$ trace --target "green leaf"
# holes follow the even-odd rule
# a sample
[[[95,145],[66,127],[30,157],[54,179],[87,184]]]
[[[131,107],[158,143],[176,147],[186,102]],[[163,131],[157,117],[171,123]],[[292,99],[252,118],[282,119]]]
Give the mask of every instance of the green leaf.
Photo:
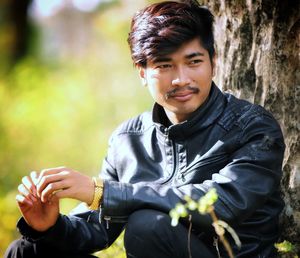
[[[284,241],[280,243],[276,243],[275,246],[277,248],[278,252],[284,252],[282,253],[292,252],[294,249],[294,247],[292,243],[286,240],[284,240]]]

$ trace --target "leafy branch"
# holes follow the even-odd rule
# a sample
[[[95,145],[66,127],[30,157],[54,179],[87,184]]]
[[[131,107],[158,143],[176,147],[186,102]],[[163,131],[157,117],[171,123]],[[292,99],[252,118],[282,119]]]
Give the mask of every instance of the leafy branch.
[[[216,233],[219,237],[227,252],[230,258],[233,258],[234,256],[233,252],[225,236],[226,229],[230,233],[236,244],[240,249],[241,243],[238,237],[233,228],[230,227],[227,223],[223,221],[218,219],[214,210],[214,204],[218,198],[217,192],[215,188],[212,188],[201,198],[197,201],[192,200],[190,196],[185,196],[184,198],[186,202],[185,204],[179,203],[176,204],[175,208],[170,211],[170,215],[172,219],[170,224],[175,227],[178,223],[180,218],[189,216],[191,219],[191,215],[189,215],[188,210],[193,211],[197,210],[201,214],[209,214],[213,220],[212,224],[214,228]]]

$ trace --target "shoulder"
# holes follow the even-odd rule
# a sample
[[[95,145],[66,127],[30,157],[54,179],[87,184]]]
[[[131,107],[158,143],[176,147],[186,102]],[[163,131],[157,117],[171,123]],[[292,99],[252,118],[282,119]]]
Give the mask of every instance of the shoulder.
[[[278,124],[276,120],[271,113],[261,106],[259,105],[250,103],[250,102],[236,97],[231,94],[225,93],[226,98],[227,100],[227,104],[220,122],[224,126],[229,128],[235,125],[239,127],[243,130],[250,123],[262,121],[267,121],[267,123],[278,126]]]
[[[152,113],[150,112],[145,112],[135,117],[129,119],[120,124],[116,129],[113,134],[113,136],[127,135],[130,134],[142,134],[146,131],[150,129],[154,125],[152,121]]]
[[[272,114],[260,105],[250,103],[249,101],[239,99],[230,94],[226,94],[228,102],[225,112],[226,113],[223,117],[227,116],[231,117],[231,126],[237,126],[240,130],[242,132],[241,136],[246,142],[252,137],[261,137],[273,139],[277,141],[282,146],[284,146],[284,141],[281,129],[279,124]]]

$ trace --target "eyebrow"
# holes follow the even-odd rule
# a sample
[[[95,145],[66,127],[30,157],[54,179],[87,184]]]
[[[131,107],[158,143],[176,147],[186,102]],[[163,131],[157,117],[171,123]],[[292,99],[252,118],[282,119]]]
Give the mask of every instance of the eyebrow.
[[[171,58],[167,56],[162,56],[164,57],[158,57],[154,59],[156,60],[153,60],[153,64],[154,63],[169,62],[173,60]],[[189,54],[185,56],[185,59],[191,59],[195,57],[204,56],[204,53],[200,52],[195,52],[190,54]]]
[[[153,62],[154,63],[169,62],[172,60],[170,57],[158,57],[154,59]]]
[[[199,52],[196,52],[189,54],[184,57],[187,59],[191,59],[195,57],[202,56],[204,56],[204,53]]]

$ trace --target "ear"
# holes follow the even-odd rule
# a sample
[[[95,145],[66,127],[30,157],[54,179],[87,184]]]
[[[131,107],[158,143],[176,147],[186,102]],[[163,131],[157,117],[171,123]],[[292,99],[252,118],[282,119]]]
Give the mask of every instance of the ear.
[[[141,66],[139,66],[137,67],[139,72],[139,76],[142,82],[143,87],[144,86],[147,86],[146,71],[146,69]]]

